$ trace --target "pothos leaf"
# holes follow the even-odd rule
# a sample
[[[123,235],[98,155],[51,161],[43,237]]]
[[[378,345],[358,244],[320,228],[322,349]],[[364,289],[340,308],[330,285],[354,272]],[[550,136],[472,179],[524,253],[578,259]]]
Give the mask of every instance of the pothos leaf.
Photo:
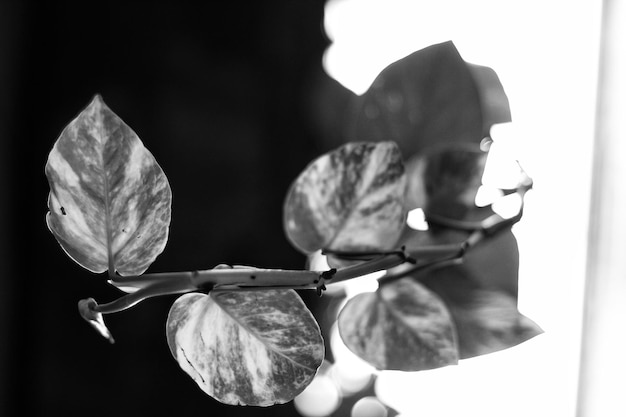
[[[427,47],[391,64],[380,73],[366,93],[357,99],[354,126],[353,139],[371,141],[392,140],[398,143],[404,154],[410,157],[434,144],[471,143],[478,149],[480,142],[484,136],[482,108],[479,94],[473,76],[451,41]]]
[[[49,155],[45,170],[50,186],[48,203],[49,211],[46,218],[48,227],[68,255],[79,264],[90,271],[99,273],[111,268],[123,275],[141,275],[165,247],[171,215],[171,191],[165,175],[153,156],[143,145],[137,136],[102,100],[100,96],[95,96],[91,103],[63,130]]]
[[[511,230],[507,229],[499,232],[483,240],[469,250],[463,257],[463,263],[455,268],[463,270],[465,275],[481,288],[486,288],[506,292],[516,299],[518,291],[519,252],[516,239]],[[471,232],[438,227],[432,227],[426,231],[418,231],[407,228],[400,241],[409,248],[454,244],[461,245],[469,236]],[[450,286],[449,291],[458,291],[461,298],[464,291],[453,282],[449,282],[443,277],[440,282],[430,276],[444,276],[450,268],[444,268],[424,275],[423,282],[428,286],[437,289]],[[430,258],[424,255],[417,261],[425,261],[436,259],[439,255]]]
[[[284,226],[287,236],[295,247],[307,255],[322,248],[337,251],[360,251],[387,250],[393,248],[399,237],[405,224],[406,212],[403,206],[405,183],[404,165],[398,147],[392,142],[374,143],[349,143],[313,161],[293,183],[287,195],[284,207]]]
[[[383,370],[415,371],[435,368],[457,363],[458,358],[456,336],[453,322],[447,309],[439,297],[409,277],[383,286],[375,293],[362,293],[349,300],[339,315],[338,325],[341,337],[350,350],[377,368]]]
[[[324,357],[324,345],[317,322],[294,290],[267,290],[263,291],[213,291],[208,295],[193,293],[184,295],[175,302],[170,311],[167,322],[167,339],[171,352],[183,370],[189,374],[203,391],[219,401],[229,404],[266,406],[290,401],[311,382]]]

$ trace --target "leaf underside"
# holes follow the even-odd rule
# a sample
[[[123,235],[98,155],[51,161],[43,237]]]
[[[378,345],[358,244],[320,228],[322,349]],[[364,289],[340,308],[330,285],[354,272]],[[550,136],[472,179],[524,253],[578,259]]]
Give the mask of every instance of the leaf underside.
[[[294,290],[268,290],[264,291],[214,291],[208,295],[193,293],[184,295],[177,299],[170,311],[167,322],[167,339],[171,352],[183,370],[189,374],[204,392],[221,402],[228,404],[266,406],[290,401],[311,382],[324,357],[324,345],[317,322]]]
[[[446,307],[438,296],[410,278],[406,278],[383,286],[375,293],[362,293],[349,300],[340,314],[338,322],[340,334],[347,347],[360,357],[381,370],[417,371],[436,368],[457,363],[458,359],[456,336],[454,325]]]
[[[514,346],[542,333],[541,329],[532,321],[520,313],[517,308],[519,254],[515,237],[509,228],[491,236],[473,248],[465,255],[463,264],[443,267],[416,275],[420,282],[441,297],[451,314],[458,334],[459,358],[463,359],[494,352]],[[427,231],[411,231],[405,234],[402,241],[409,246],[428,246],[461,242],[468,237],[468,232],[434,228]]]
[[[461,143],[473,144],[477,150],[480,142],[485,135],[483,128],[483,115],[481,99],[474,76],[452,42],[444,42],[417,51],[391,64],[380,73],[365,94],[355,99],[355,107],[354,130],[350,140],[371,141],[396,141],[405,156],[410,157],[434,145]]]
[[[46,218],[48,227],[67,254],[80,265],[93,272],[100,273],[111,267],[121,275],[141,275],[162,251],[167,241],[171,212],[171,191],[165,175],[153,156],[144,146],[135,133],[114,113],[106,105],[99,96],[95,96],[91,103],[63,130],[49,155],[45,170],[50,186],[48,202],[49,211]]]
[[[391,142],[374,143],[349,143],[313,161],[293,183],[287,195],[284,207],[284,228],[292,244],[306,255],[321,249],[350,252],[357,251],[387,250],[394,247],[402,231],[406,218],[403,200],[406,179],[401,155],[396,145]]]

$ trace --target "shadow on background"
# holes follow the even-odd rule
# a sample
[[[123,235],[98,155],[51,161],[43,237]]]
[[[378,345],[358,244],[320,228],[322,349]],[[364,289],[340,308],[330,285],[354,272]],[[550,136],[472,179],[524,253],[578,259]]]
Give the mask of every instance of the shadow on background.
[[[3,331],[0,362],[0,416],[148,415],[155,416],[239,415],[284,416],[297,414],[291,404],[265,409],[224,406],[203,394],[170,355],[165,338],[165,320],[174,297],[153,300],[106,319],[118,343],[111,346],[83,322],[76,311],[77,300],[91,296],[104,303],[120,294],[105,283],[105,277],[88,273],[66,257],[44,223],[48,190],[44,169],[47,155],[62,128],[97,94],[136,132],[166,172],[174,194],[170,241],[149,272],[204,269],[223,262],[282,268],[302,268],[304,259],[288,243],[282,231],[282,202],[289,184],[311,159],[327,150],[317,138],[322,130],[312,121],[333,118],[332,108],[313,118],[310,112],[328,80],[321,67],[321,55],[327,43],[322,31],[323,1],[223,2],[189,3],[177,1],[124,4],[48,3],[32,1],[0,2],[0,146],[1,228],[0,327]]]

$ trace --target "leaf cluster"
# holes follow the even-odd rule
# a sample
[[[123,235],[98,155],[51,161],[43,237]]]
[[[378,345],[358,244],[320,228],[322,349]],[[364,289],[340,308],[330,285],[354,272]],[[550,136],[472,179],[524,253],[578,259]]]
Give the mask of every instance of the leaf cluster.
[[[353,99],[347,143],[313,160],[296,178],[287,192],[283,214],[285,234],[294,247],[311,259],[325,257],[329,268],[298,271],[261,269],[256,267],[220,265],[207,271],[144,274],[166,245],[171,217],[171,190],[164,172],[134,132],[98,96],[62,131],[49,156],[45,171],[50,185],[48,227],[66,253],[77,263],[95,274],[108,271],[109,283],[128,293],[111,303],[100,305],[91,299],[79,302],[80,314],[104,336],[113,341],[101,315],[125,309],[151,296],[182,293],[172,306],[166,324],[167,341],[174,359],[204,392],[223,403],[265,406],[290,401],[311,382],[324,358],[324,345],[319,325],[295,290],[314,289],[321,295],[328,285],[382,270],[378,291],[361,294],[347,301],[337,320],[343,342],[355,353],[379,369],[417,371],[455,364],[458,360],[510,347],[541,333],[539,327],[517,311],[518,248],[510,227],[522,217],[522,205],[514,218],[501,218],[490,206],[478,207],[474,201],[488,154],[480,147],[492,123],[509,121],[508,103],[493,70],[466,64],[450,42],[416,52],[386,68],[363,96]],[[407,215],[418,208],[424,212],[428,230],[415,230],[407,224]],[[533,183],[521,170],[518,186],[501,194],[516,193],[523,197]]]

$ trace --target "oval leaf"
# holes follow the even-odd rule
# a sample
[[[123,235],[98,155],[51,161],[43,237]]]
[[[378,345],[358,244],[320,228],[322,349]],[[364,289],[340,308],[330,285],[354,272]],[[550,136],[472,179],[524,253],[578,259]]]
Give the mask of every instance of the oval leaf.
[[[207,295],[195,293],[183,295],[172,305],[167,322],[167,339],[171,352],[183,370],[189,374],[203,391],[219,401],[227,404],[267,406],[290,401],[311,382],[324,357],[324,345],[317,322],[294,290],[268,290],[264,291],[215,291]]]
[[[284,226],[288,237],[294,246],[304,253],[309,254],[320,249],[349,252],[387,250],[393,248],[401,233],[406,219],[406,212],[403,206],[405,183],[404,167],[399,149],[393,142],[374,143],[349,143],[313,161],[292,184],[287,196],[284,208]]]
[[[84,268],[97,273],[112,269],[123,275],[141,275],[162,251],[167,241],[171,212],[171,191],[165,175],[153,156],[144,146],[135,133],[114,113],[106,105],[99,96],[95,96],[91,103],[64,129],[49,155],[45,170],[50,187],[48,203],[49,211],[46,218],[49,229],[69,256]]]
[[[339,316],[338,324],[341,336],[345,344],[356,354],[379,369],[388,370],[416,371],[436,368],[457,363],[458,357],[455,329],[450,314],[441,300],[433,293],[418,283],[409,278],[382,286],[374,293],[362,293],[349,300]]]

